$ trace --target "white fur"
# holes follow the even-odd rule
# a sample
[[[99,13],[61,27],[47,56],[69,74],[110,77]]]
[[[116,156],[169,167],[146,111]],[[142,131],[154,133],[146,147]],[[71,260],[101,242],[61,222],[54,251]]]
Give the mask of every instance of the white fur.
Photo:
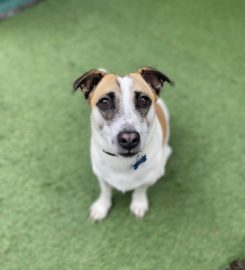
[[[112,127],[103,130],[104,134],[108,140],[103,139],[100,131],[97,127],[96,117],[99,117],[98,112],[92,112],[92,127],[91,150],[92,167],[95,174],[99,180],[101,188],[101,193],[99,197],[91,207],[90,212],[90,217],[94,220],[101,220],[105,218],[111,206],[111,188],[115,188],[120,191],[125,192],[125,191],[134,190],[130,207],[131,212],[137,217],[142,218],[148,210],[149,205],[146,193],[148,187],[154,184],[165,172],[165,165],[171,153],[171,149],[168,143],[169,134],[168,133],[166,143],[162,145],[162,129],[154,110],[153,105],[148,113],[151,121],[151,126],[146,134],[146,127],[140,123],[138,117],[135,112],[132,99],[133,95],[131,89],[132,79],[128,77],[119,78],[118,79],[120,84],[122,97],[120,106],[122,110]],[[115,153],[115,148],[113,144],[113,140],[124,125],[132,125],[140,134],[143,141],[142,144],[141,154],[148,156],[146,162],[142,163],[136,171],[132,167],[132,163],[136,161],[136,157],[127,158],[119,156],[111,156],[103,152],[103,150]],[[169,116],[167,108],[164,102],[159,97],[158,101],[169,121]]]

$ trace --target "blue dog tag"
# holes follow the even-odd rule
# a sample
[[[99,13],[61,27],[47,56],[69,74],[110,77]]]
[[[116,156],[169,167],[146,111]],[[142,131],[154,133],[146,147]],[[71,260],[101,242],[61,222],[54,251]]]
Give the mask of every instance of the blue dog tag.
[[[139,166],[147,160],[147,159],[146,155],[144,155],[142,156],[140,158],[140,156],[135,160],[137,161],[133,163],[132,166],[134,170],[137,170]]]

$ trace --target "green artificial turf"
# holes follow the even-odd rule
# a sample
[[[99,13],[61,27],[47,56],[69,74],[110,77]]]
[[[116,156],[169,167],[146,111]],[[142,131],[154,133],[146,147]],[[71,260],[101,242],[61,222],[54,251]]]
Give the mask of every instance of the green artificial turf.
[[[0,225],[0,270],[69,270],[93,269],[124,270],[217,270],[224,269],[232,259],[245,257],[245,180],[244,173],[245,155],[244,96],[245,48],[245,1],[211,0],[204,1],[188,0],[169,0],[163,1],[131,0],[115,1],[97,0],[81,1],[49,0],[41,3],[0,24]],[[171,115],[171,142],[173,154],[167,168],[166,176],[149,190],[151,208],[144,220],[137,220],[129,214],[130,193],[122,194],[115,192],[113,208],[108,218],[102,223],[94,224],[87,219],[88,208],[99,192],[97,181],[91,170],[89,154],[90,127],[89,120],[89,109],[81,93],[71,94],[72,82],[82,73],[93,67],[103,67],[121,75],[144,65],[149,65],[160,69],[175,81],[175,88],[167,86],[162,94],[168,105]]]

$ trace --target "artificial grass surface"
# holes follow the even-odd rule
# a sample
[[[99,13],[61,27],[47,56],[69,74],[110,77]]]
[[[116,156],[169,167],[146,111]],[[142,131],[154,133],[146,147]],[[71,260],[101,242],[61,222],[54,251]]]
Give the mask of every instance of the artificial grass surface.
[[[188,0],[184,1],[94,1],[53,1],[49,0],[42,3],[0,24],[0,115],[1,119],[0,138],[1,147],[0,164],[0,270],[29,269],[75,269],[138,269],[205,270],[224,269],[228,262],[237,257],[245,257],[245,194],[244,171],[245,158],[244,137],[244,104],[245,6],[244,1],[213,0],[203,1]],[[90,168],[89,149],[90,126],[89,121],[89,109],[81,94],[71,95],[71,84],[83,72],[94,67],[104,67],[114,72],[127,73],[143,65],[150,65],[160,69],[176,82],[175,88],[166,87],[163,95],[171,112],[171,144],[173,148],[173,155],[167,167],[167,176],[150,189],[151,210],[143,221],[136,220],[129,213],[130,193],[125,194],[115,193],[113,209],[108,219],[101,224],[92,224],[87,218],[87,210],[99,191],[97,181]]]

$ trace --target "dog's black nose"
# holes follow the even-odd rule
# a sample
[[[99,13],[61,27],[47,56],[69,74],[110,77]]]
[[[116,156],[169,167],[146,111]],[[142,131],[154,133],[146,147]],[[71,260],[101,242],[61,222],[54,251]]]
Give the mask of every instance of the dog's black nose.
[[[134,148],[139,144],[140,140],[140,136],[138,132],[134,132],[130,131],[132,132],[120,132],[117,137],[119,145],[125,149],[130,150]]]

